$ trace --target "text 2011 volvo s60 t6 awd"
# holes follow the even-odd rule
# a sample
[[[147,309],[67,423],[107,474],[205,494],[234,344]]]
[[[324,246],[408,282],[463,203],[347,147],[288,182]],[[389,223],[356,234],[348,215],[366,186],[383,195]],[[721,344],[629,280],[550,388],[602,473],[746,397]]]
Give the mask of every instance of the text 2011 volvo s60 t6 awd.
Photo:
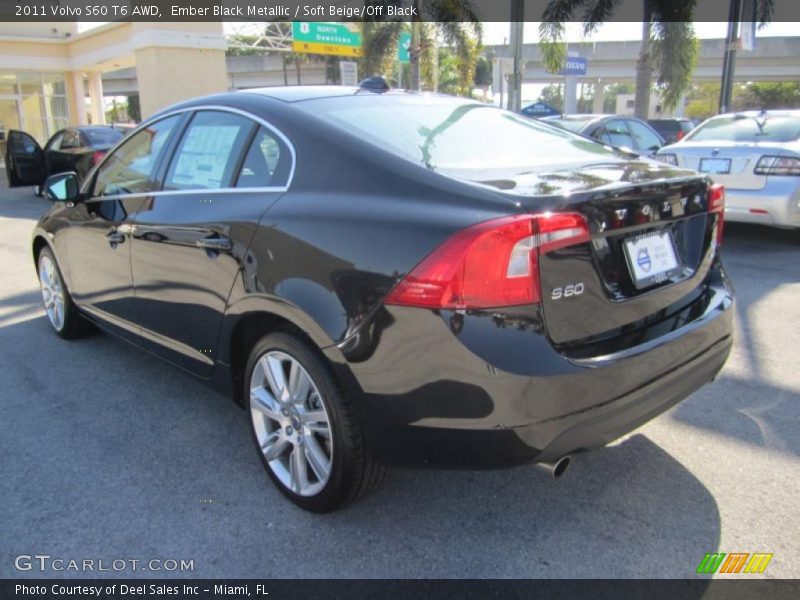
[[[46,187],[53,205],[36,227],[32,247],[49,322],[64,339],[78,336],[89,321],[159,355],[231,395],[248,410],[254,441],[267,472],[283,494],[305,509],[327,512],[378,486],[388,465],[399,463],[491,468],[536,461],[563,469],[570,454],[605,445],[677,403],[717,375],[732,346],[732,293],[719,257],[724,194],[704,176],[621,152],[563,130],[476,102],[442,96],[333,87],[298,87],[222,94],[183,103],[152,117],[111,151],[79,189],[72,174],[52,176]]]

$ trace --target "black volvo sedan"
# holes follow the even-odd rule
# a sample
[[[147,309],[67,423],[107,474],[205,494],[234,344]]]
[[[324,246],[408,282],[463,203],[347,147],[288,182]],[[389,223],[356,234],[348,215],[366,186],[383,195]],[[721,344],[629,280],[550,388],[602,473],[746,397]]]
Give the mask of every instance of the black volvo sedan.
[[[330,511],[378,487],[388,465],[404,463],[485,469],[536,461],[561,474],[570,455],[607,444],[663,412],[714,378],[728,356],[732,341],[732,290],[720,263],[724,192],[697,173],[636,157],[564,130],[476,102],[437,95],[340,87],[292,87],[216,95],[179,104],[151,118],[108,153],[80,186],[72,173],[52,176],[45,187],[53,206],[35,227],[32,248],[47,314],[56,334],[73,339],[94,324],[158,355],[230,395],[249,412],[252,437],[267,472],[282,493],[304,509]]]

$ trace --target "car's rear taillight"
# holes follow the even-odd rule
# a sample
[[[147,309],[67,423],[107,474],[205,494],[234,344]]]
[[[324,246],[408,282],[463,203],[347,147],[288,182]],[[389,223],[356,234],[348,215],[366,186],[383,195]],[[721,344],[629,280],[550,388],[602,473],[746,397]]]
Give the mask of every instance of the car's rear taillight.
[[[754,174],[761,175],[800,175],[800,158],[768,155],[764,155],[758,161],[754,169]]]
[[[707,197],[708,213],[716,213],[717,217],[716,224],[716,242],[717,246],[721,245],[724,225],[724,216],[725,190],[724,186],[719,184],[714,184],[708,188]]]
[[[497,219],[477,224],[455,234],[435,250],[397,284],[386,299],[386,304],[443,309],[492,308],[537,303],[541,301],[538,256],[560,248],[589,241],[590,236],[587,223],[581,215],[574,213],[546,213],[538,215],[522,215]]]
[[[107,152],[103,151],[95,151],[92,155],[92,165],[95,166],[103,159]]]

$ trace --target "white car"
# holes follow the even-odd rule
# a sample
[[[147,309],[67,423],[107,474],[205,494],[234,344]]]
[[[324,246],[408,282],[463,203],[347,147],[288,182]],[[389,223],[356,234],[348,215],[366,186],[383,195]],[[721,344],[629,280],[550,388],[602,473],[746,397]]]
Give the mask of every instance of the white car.
[[[680,141],[660,150],[655,158],[667,163],[708,173],[714,182],[725,186],[726,194],[725,220],[729,221],[761,224],[784,228],[800,228],[800,111],[773,110],[769,111],[751,111],[721,115],[708,119]]]

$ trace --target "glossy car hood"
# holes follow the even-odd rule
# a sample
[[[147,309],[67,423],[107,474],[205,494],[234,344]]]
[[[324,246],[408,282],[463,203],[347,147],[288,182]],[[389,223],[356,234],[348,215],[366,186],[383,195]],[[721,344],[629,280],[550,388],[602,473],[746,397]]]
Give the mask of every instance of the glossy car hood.
[[[562,165],[555,167],[538,169],[493,179],[475,179],[464,177],[465,179],[509,193],[521,196],[567,195],[580,192],[613,190],[619,188],[665,180],[689,177],[696,175],[693,171],[646,159],[628,160],[622,159],[612,160],[574,165]]]

